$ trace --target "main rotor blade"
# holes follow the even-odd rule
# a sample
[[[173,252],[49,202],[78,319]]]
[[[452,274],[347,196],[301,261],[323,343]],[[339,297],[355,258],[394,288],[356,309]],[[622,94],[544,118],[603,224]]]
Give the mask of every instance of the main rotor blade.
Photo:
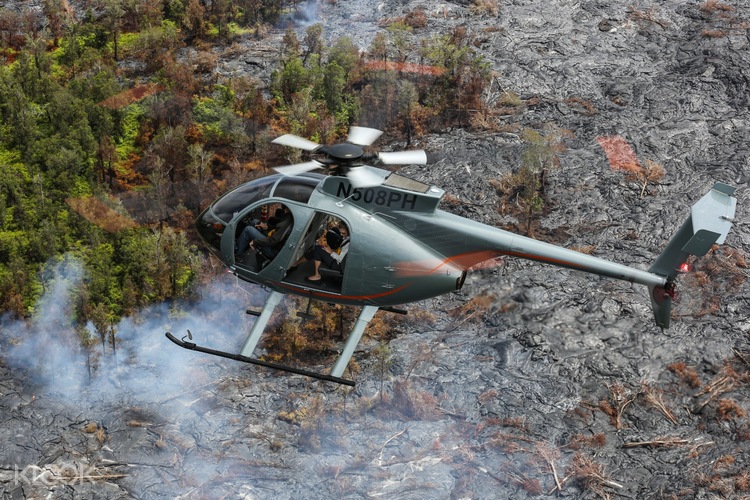
[[[389,152],[384,152],[378,153],[378,157],[383,164],[390,165],[425,164],[427,163],[427,157],[425,151],[421,150],[410,150],[412,151]]]
[[[380,136],[383,132],[379,130],[371,128],[355,126],[351,126],[347,142],[362,146],[368,146],[374,143]]]
[[[274,170],[285,175],[292,176],[296,175],[320,168],[324,166],[322,163],[313,160],[313,161],[277,167],[273,167]]]
[[[320,145],[316,143],[304,138],[291,134],[285,134],[271,141],[273,143],[296,148],[305,150],[312,151],[318,148]]]
[[[347,173],[347,177],[352,186],[356,188],[361,187],[368,187],[380,185],[384,181],[384,177],[376,171],[366,166],[351,167]]]

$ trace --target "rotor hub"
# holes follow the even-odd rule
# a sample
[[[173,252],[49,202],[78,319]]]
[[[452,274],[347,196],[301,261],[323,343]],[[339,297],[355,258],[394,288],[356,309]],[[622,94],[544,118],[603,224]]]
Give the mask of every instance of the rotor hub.
[[[336,161],[345,163],[349,163],[357,160],[364,155],[364,150],[359,146],[348,143],[340,143],[327,148],[327,153],[329,157]]]

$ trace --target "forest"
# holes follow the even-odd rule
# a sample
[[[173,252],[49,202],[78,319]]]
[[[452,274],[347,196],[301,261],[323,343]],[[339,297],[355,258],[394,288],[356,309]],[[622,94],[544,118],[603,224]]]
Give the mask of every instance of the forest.
[[[20,10],[0,8],[0,316],[22,319],[33,318],[37,301],[51,283],[50,265],[71,258],[83,264],[85,277],[76,291],[75,316],[66,319],[78,332],[83,346],[115,341],[115,324],[151,303],[191,298],[197,286],[220,271],[220,265],[206,256],[192,228],[193,219],[211,200],[231,187],[268,173],[268,167],[295,159],[267,146],[272,137],[289,132],[323,142],[343,138],[352,123],[386,129],[391,137],[410,143],[417,136],[449,126],[482,126],[483,93],[492,79],[488,64],[472,49],[473,37],[462,27],[447,35],[420,38],[415,32],[427,19],[419,9],[389,23],[368,47],[360,47],[349,37],[327,40],[322,24],[313,24],[300,31],[290,20],[300,2],[272,0],[215,1],[185,0],[87,0],[80,2],[47,0]],[[215,71],[221,57],[230,57],[239,43],[263,39],[282,32],[269,82],[249,76],[223,78]],[[86,325],[93,325],[98,335],[92,335]]]

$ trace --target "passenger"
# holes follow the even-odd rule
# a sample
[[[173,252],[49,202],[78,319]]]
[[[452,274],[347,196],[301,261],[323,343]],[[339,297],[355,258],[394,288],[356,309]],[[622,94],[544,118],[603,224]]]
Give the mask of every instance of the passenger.
[[[348,230],[344,224],[340,224],[337,232],[332,230],[326,235],[325,242],[314,247],[312,251],[305,254],[299,263],[309,260],[313,260],[314,264],[314,274],[305,278],[306,281],[315,283],[320,282],[322,278],[319,273],[320,265],[323,264],[330,269],[338,271],[343,271],[342,263],[348,251],[349,241],[349,234]],[[337,234],[341,240],[337,240],[330,233]],[[332,249],[332,245],[339,247]]]
[[[250,225],[245,228],[238,239],[237,253],[244,253],[245,249],[250,249],[253,253],[260,252],[262,255],[270,260],[274,258],[280,250],[283,242],[288,235],[293,221],[289,207],[283,206],[275,211],[275,216],[270,219],[268,224],[261,222],[255,225]],[[277,221],[273,225],[274,217]]]
[[[235,248],[235,254],[242,254],[249,249],[249,245],[252,240],[268,236],[275,226],[283,217],[283,209],[280,207],[275,210],[274,216],[269,218],[267,222],[256,219],[245,227],[237,240]]]

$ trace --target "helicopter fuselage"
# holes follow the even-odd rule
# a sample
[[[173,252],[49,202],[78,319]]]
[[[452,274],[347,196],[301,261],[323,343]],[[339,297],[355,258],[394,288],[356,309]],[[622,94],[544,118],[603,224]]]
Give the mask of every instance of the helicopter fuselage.
[[[369,187],[353,187],[346,177],[309,174],[291,177],[272,175],[246,183],[213,203],[197,220],[199,232],[213,253],[238,277],[283,293],[300,295],[328,302],[355,305],[392,306],[430,298],[460,289],[470,267],[480,262],[504,255],[534,260],[652,286],[664,286],[667,280],[661,276],[525,237],[452,214],[436,208],[445,191],[383,170],[376,169],[382,174],[382,183]],[[260,264],[253,259],[244,259],[236,254],[236,243],[243,225],[264,206],[287,206],[293,218],[292,228],[273,258]],[[350,241],[345,263],[338,277],[332,281],[309,282],[293,267],[316,243],[324,225],[332,219],[342,222],[350,230]],[[226,205],[232,208],[231,218],[227,213]]]

